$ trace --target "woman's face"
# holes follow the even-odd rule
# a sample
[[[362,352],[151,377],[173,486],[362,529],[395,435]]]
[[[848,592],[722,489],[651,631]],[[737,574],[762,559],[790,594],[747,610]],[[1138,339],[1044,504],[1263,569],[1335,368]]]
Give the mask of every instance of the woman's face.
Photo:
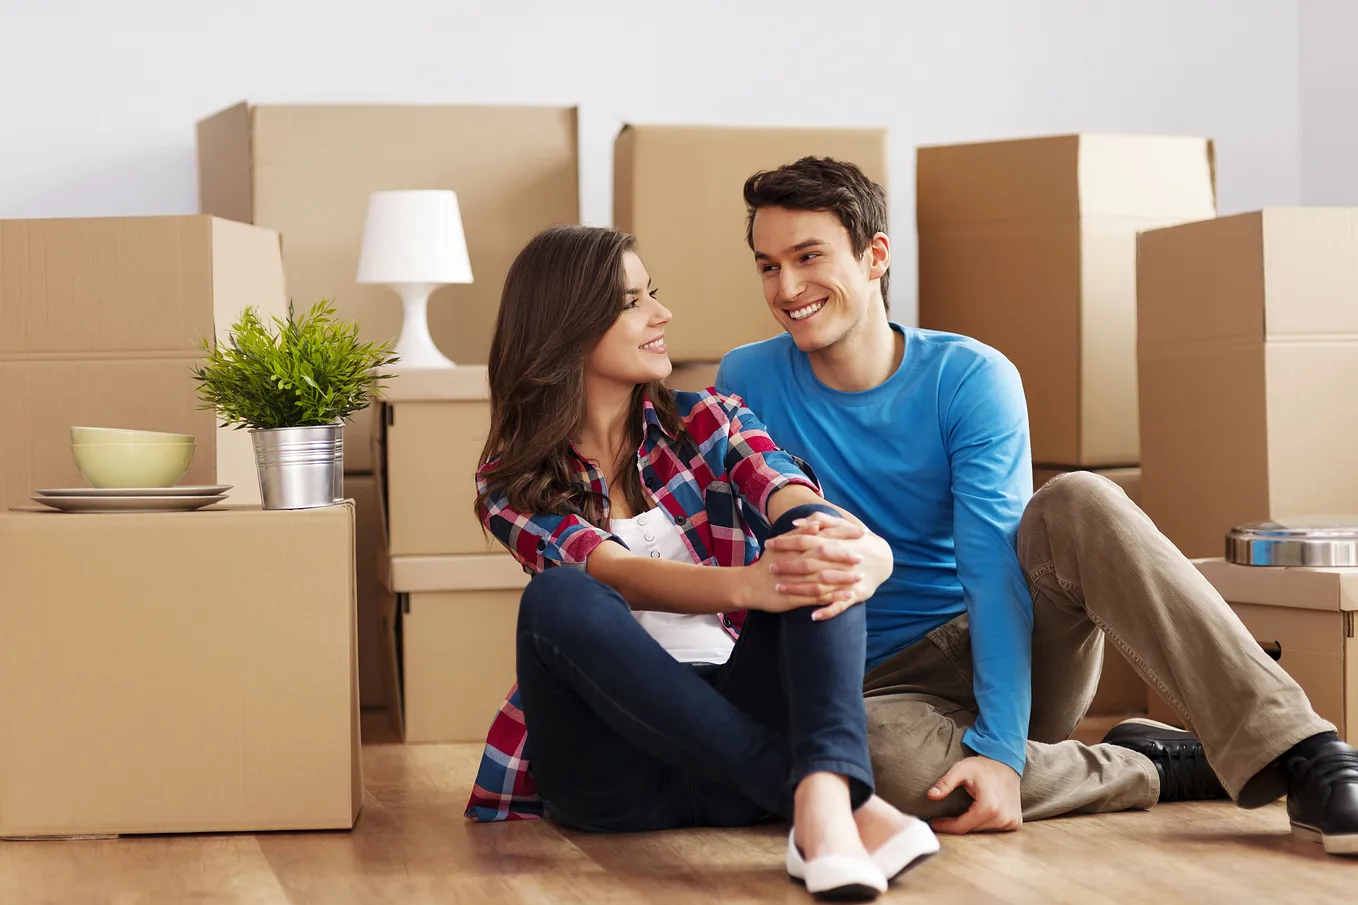
[[[591,351],[586,367],[587,375],[632,385],[662,380],[670,375],[672,368],[664,338],[664,327],[672,318],[672,313],[658,301],[648,273],[640,258],[633,251],[624,253],[624,294],[619,300],[619,317]]]

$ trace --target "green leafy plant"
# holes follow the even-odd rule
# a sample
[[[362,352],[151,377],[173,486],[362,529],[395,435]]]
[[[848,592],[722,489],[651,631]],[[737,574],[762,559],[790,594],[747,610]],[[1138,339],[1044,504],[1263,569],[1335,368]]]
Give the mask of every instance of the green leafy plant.
[[[377,371],[399,360],[391,352],[392,341],[359,343],[357,321],[339,322],[330,299],[319,302],[298,319],[290,302],[286,320],[274,316],[271,330],[252,307],[244,309],[227,342],[215,344],[201,337],[197,346],[206,354],[206,362],[193,368],[203,409],[213,409],[227,426],[261,429],[329,425],[367,407],[382,388],[380,381],[392,376]]]

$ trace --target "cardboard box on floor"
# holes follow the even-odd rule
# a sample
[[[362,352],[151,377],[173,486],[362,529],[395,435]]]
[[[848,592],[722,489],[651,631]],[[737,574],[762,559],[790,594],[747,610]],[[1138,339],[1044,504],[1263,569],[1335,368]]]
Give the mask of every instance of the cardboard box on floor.
[[[490,426],[489,391],[485,366],[461,366],[453,369],[399,372],[389,381],[383,403],[381,464],[383,471],[389,549],[391,556],[477,554],[502,551],[501,546],[484,532],[474,512],[476,469]]]
[[[519,598],[529,579],[514,558],[498,555],[395,557],[387,569],[392,589],[398,590],[398,610],[387,624],[387,654],[395,703],[392,714],[397,733],[408,743],[477,742],[484,740],[495,713],[515,681],[515,635]]]
[[[383,616],[394,610],[394,599],[385,579],[379,571],[379,560],[385,556],[386,538],[383,510],[378,497],[378,482],[376,476],[348,474],[344,480],[344,494],[355,503],[356,521],[357,618],[358,658],[361,706],[366,709],[379,709],[388,706],[385,681]]]
[[[1231,606],[1255,640],[1279,652],[1278,662],[1306,692],[1314,711],[1337,727],[1340,737],[1353,742],[1358,729],[1358,640],[1355,636],[1355,614],[1358,610],[1358,568],[1305,568],[1242,566],[1219,559],[1198,559],[1194,564]],[[1179,726],[1182,720],[1158,694],[1152,694],[1152,716]]]
[[[1136,233],[1141,230],[1215,216],[1213,144],[1202,138],[1119,135],[1071,135],[1057,137],[920,148],[917,160],[920,326],[974,337],[1006,354],[1022,374],[1029,407],[1034,461],[1086,467],[1128,466],[1139,462],[1136,360]]]
[[[443,287],[431,297],[429,329],[443,352],[458,363],[486,363],[505,273],[514,257],[533,235],[550,225],[579,222],[577,117],[575,108],[537,107],[376,105],[258,106],[241,103],[199,122],[197,132],[200,210],[275,229],[284,236],[284,256],[291,295],[301,305],[332,297],[343,317],[359,319],[363,339],[386,339],[399,335],[404,313],[399,299],[389,287],[355,283],[369,193],[380,190],[447,189],[457,191],[475,280],[474,284]],[[346,437],[354,454],[346,463],[353,472],[369,472],[367,419],[359,419]]]
[[[196,439],[195,457],[181,484],[232,484],[231,505],[259,504],[259,490],[249,434],[218,427],[213,413],[200,410],[191,366],[202,358],[195,344],[200,336],[222,340],[244,307],[253,305],[264,317],[287,313],[278,235],[271,231],[204,216],[0,221],[0,425],[0,509],[27,506],[37,488],[86,486],[71,454],[69,427],[83,425],[192,433]]]
[[[354,626],[354,521],[352,505],[300,511],[210,510],[193,513],[72,514],[24,512],[0,513],[0,752],[0,837],[66,835],[335,829],[352,827],[362,800]]]
[[[1351,461],[1358,444],[1358,316],[1358,208],[1279,208],[1144,233],[1139,242],[1139,338],[1144,509],[1160,528],[1190,558],[1221,555],[1225,535],[1234,525],[1266,519],[1358,510],[1358,473]]]
[[[745,241],[746,214],[742,191],[745,180],[758,171],[775,168],[808,155],[827,156],[853,162],[877,183],[887,186],[887,132],[883,129],[798,129],[628,125],[615,143],[614,225],[637,236],[648,271],[675,317],[666,328],[666,340],[673,362],[712,362],[737,346],[773,336],[783,332],[766,307],[751,251]]]

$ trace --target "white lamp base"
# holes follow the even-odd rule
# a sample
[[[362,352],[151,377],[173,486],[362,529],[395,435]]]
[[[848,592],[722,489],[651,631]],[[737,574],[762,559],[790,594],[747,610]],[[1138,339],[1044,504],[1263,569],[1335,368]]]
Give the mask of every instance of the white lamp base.
[[[428,295],[440,284],[395,284],[391,287],[401,296],[404,306],[404,324],[394,353],[400,358],[396,365],[400,370],[415,369],[443,369],[455,367],[455,363],[442,354],[435,344],[429,331],[427,316]]]

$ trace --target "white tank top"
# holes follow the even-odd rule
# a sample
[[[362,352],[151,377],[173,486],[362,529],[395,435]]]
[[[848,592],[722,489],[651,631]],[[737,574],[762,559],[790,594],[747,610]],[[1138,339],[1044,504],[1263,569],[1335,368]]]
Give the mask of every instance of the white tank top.
[[[645,630],[669,653],[679,662],[721,664],[728,660],[734,646],[734,640],[722,626],[720,617],[715,614],[680,614],[634,610],[633,615]],[[662,558],[692,564],[692,558],[679,532],[659,507],[633,518],[610,520],[610,531],[625,542],[633,554],[658,559]]]

